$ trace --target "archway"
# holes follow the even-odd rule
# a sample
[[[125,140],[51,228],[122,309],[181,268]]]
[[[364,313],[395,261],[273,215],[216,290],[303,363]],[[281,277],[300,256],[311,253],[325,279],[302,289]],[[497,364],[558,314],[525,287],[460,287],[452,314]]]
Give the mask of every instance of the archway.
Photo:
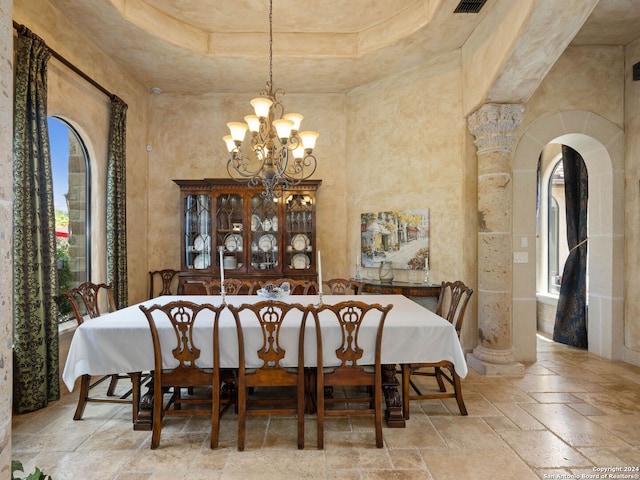
[[[514,152],[513,169],[513,209],[514,217],[513,228],[514,242],[529,245],[529,261],[519,274],[514,274],[513,327],[514,351],[520,360],[535,360],[536,338],[536,257],[535,253],[536,229],[536,169],[539,156],[547,143],[561,143],[572,147],[582,155],[589,172],[589,319],[588,323],[589,351],[609,359],[620,360],[624,339],[624,292],[623,287],[624,257],[624,133],[620,128],[602,117],[587,111],[560,112],[539,118],[526,127]]]

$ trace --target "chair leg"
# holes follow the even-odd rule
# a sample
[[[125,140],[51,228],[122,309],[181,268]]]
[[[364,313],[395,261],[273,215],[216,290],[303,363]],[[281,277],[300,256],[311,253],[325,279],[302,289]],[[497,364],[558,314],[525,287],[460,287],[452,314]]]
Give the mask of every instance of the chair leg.
[[[119,377],[118,375],[111,375],[110,379],[110,383],[108,388],[107,391],[107,396],[112,396],[114,395],[117,384]]]
[[[455,396],[461,415],[465,416],[468,414],[463,400],[462,393],[460,378],[456,372],[454,368],[451,368],[452,380],[453,378]]]
[[[374,415],[375,419],[376,448],[382,448],[383,446],[382,416],[382,385],[378,385],[375,389],[374,395],[375,411]]]
[[[401,368],[402,374],[402,406],[403,416],[405,420],[408,420],[410,415],[410,366],[404,363]]]
[[[156,449],[159,445],[162,427],[163,415],[163,392],[158,383],[154,382],[154,396],[153,401],[152,424],[152,428],[151,449]]]
[[[239,382],[237,386],[237,390],[238,418],[238,442],[237,447],[238,451],[244,451],[245,447],[246,421],[246,410],[247,406],[246,403],[247,401],[246,396],[247,394],[245,385]]]
[[[129,374],[131,380],[132,386],[132,420],[134,424],[137,422],[140,405],[141,384],[141,380],[142,376],[141,372],[135,372]]]
[[[81,378],[80,388],[78,402],[74,415],[73,420],[81,420],[85,409],[88,397],[91,379],[90,375],[84,374]]]
[[[441,392],[446,392],[446,388],[442,379],[442,373],[440,367],[434,367],[434,374],[435,376]]]
[[[317,368],[315,390],[315,398],[317,422],[317,448],[321,450],[324,448],[324,415],[325,407],[324,390],[323,374],[321,368]]]
[[[218,447],[219,439],[220,408],[221,398],[221,382],[218,370],[216,369],[213,377],[212,396],[212,418],[211,433],[210,448],[214,449]]]
[[[298,449],[304,449],[304,427],[305,405],[305,383],[304,378],[301,374],[298,381],[297,396],[297,403],[298,445]]]

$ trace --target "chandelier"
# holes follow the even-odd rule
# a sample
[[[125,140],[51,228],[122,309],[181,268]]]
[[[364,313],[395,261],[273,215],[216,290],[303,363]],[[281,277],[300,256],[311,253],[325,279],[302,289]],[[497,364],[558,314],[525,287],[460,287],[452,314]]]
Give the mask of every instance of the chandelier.
[[[223,137],[229,153],[227,168],[229,175],[236,180],[246,182],[253,186],[263,185],[264,189],[262,196],[266,199],[274,199],[282,196],[282,191],[307,179],[316,171],[317,161],[313,153],[319,133],[312,131],[299,131],[303,115],[296,113],[286,113],[280,99],[284,94],[284,89],[273,87],[273,37],[272,20],[273,0],[269,2],[269,79],[266,83],[266,88],[259,92],[260,97],[250,100],[256,114],[244,116],[245,122],[227,122],[230,134]],[[251,133],[250,146],[243,151],[242,147],[248,129]]]

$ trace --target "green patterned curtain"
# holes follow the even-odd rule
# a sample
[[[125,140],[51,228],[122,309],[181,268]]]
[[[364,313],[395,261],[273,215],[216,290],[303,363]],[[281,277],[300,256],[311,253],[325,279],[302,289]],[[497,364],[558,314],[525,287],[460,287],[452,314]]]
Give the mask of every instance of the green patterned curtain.
[[[19,414],[45,407],[47,403],[60,398],[58,349],[57,308],[54,298],[57,288],[55,221],[51,162],[47,124],[47,63],[51,55],[43,41],[26,28],[20,28],[15,42],[16,48],[14,116],[14,361],[14,408]]]
[[[126,213],[126,117],[127,105],[115,95],[111,97],[111,110],[109,134],[107,176],[107,279],[113,286],[116,308],[120,309],[128,305],[127,260]]]

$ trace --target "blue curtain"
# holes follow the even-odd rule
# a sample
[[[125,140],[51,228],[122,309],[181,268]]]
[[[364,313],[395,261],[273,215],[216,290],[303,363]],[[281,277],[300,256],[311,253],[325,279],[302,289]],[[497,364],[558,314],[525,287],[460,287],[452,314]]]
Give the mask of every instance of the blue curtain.
[[[569,254],[564,266],[554,327],[553,340],[557,342],[580,348],[588,348],[587,333],[587,299],[586,292],[587,232],[588,175],[585,163],[579,153],[567,146],[562,147],[565,191],[567,235]]]

